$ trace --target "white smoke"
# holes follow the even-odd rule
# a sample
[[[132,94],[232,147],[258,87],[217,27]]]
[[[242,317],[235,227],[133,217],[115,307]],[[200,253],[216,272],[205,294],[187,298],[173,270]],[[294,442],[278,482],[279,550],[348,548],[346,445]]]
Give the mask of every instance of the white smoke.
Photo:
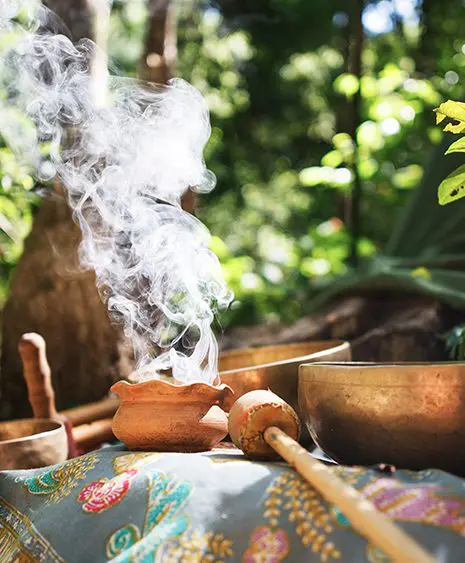
[[[126,335],[132,337],[141,374],[155,375],[158,371],[171,368],[175,380],[213,382],[217,374],[217,344],[211,327],[215,308],[227,306],[233,297],[223,281],[217,257],[208,249],[210,233],[197,219],[181,209],[180,199],[189,187],[206,193],[215,187],[215,177],[205,166],[202,151],[210,133],[209,114],[204,99],[192,86],[178,78],[165,87],[152,88],[132,80],[108,76],[109,102],[106,107],[96,104],[91,87],[91,65],[97,47],[87,39],[73,45],[67,37],[46,30],[50,14],[41,6],[26,24],[18,24],[15,19],[19,9],[32,6],[27,0],[0,0],[0,32],[3,45],[10,43],[0,54],[0,74],[8,87],[8,98],[0,104],[19,107],[35,121],[40,140],[51,140],[51,159],[58,175],[66,187],[70,204],[82,230],[81,262],[96,271],[98,286],[111,314],[123,323]],[[16,138],[16,146],[41,169],[37,142],[29,136],[23,144]],[[0,133],[12,137],[12,130],[0,123]]]

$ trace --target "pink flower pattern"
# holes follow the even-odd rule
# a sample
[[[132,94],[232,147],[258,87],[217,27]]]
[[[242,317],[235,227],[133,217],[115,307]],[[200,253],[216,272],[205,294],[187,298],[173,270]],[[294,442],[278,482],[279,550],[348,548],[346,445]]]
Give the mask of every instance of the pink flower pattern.
[[[99,513],[113,506],[121,501],[129,490],[131,478],[137,474],[137,470],[129,470],[111,479],[103,478],[90,484],[81,490],[77,498],[78,502],[83,503],[82,508],[85,512],[92,513]]]
[[[255,529],[250,538],[249,546],[243,556],[243,563],[279,563],[289,554],[289,542],[287,534],[283,529],[273,529],[267,526],[263,526]]]
[[[383,478],[368,484],[362,490],[363,494],[380,510],[395,520],[407,522],[415,522],[450,529],[465,537],[465,500],[446,494],[441,487],[434,485],[411,486],[387,478]]]

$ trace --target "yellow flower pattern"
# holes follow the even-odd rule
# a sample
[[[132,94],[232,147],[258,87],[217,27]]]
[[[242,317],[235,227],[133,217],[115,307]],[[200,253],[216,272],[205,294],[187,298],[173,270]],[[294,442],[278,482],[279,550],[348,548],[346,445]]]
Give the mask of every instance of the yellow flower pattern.
[[[79,481],[83,479],[91,469],[95,467],[99,460],[98,456],[94,454],[89,455],[76,458],[58,465],[35,476],[23,479],[24,485],[29,493],[36,495],[47,495],[49,503],[57,503],[72,492],[78,485]]]
[[[278,476],[267,489],[267,497],[265,501],[265,511],[264,516],[273,528],[277,527],[282,514],[286,512],[289,522],[293,523],[295,531],[303,545],[319,556],[320,562],[341,559],[341,552],[328,537],[334,530],[332,511],[316,491],[294,471],[285,471]]]
[[[232,541],[221,533],[216,533],[210,532],[203,534],[196,531],[188,531],[182,535],[166,543],[159,559],[160,563],[177,563],[181,561],[185,563],[223,563],[233,556]]]
[[[162,453],[131,453],[117,456],[114,458],[112,464],[114,473],[118,475],[135,469],[139,469],[156,461],[162,457]]]

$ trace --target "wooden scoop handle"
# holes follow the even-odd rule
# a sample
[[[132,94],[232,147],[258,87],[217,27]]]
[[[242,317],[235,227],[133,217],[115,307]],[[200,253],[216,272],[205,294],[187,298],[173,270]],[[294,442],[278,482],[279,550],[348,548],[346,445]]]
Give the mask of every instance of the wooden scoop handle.
[[[51,377],[51,372],[46,355],[46,345],[44,339],[39,334],[33,333],[29,333],[22,335],[18,345],[19,352],[23,365],[24,378],[26,382],[29,400],[32,407],[34,418],[43,418],[56,419],[58,416],[55,405],[55,394],[52,386]]]

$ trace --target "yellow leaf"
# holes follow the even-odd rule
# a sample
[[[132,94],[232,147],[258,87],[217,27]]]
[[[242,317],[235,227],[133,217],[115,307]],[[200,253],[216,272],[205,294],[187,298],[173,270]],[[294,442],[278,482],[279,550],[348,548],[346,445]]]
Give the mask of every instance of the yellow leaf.
[[[435,109],[436,115],[436,120],[437,124],[441,123],[446,117],[452,120],[456,123],[448,123],[443,130],[457,134],[465,132],[465,103],[448,100],[440,105],[439,108]]]
[[[462,165],[453,172],[442,182],[438,188],[438,197],[440,205],[444,205],[457,200],[465,196],[465,165]]]
[[[459,134],[465,132],[465,123],[459,123],[455,124],[449,123],[444,127],[444,132],[450,132],[454,134]]]
[[[455,152],[465,152],[465,136],[460,138],[456,141],[450,145],[445,154],[449,154]]]
[[[423,267],[418,267],[410,272],[411,276],[417,278],[428,280],[432,279],[431,278],[431,274],[429,270],[427,268]]]

